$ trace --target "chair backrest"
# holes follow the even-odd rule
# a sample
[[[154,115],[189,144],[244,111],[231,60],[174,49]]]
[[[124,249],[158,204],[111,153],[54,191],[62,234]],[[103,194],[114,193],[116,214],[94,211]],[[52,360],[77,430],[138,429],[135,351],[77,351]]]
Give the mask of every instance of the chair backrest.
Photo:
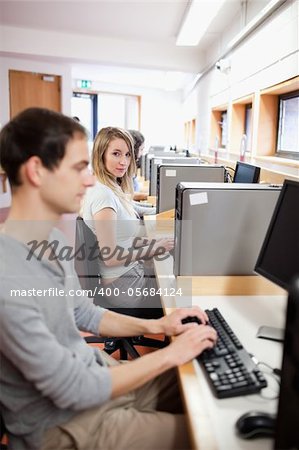
[[[1,413],[0,414],[0,450],[5,449],[7,449],[7,446],[1,442],[2,440],[2,439],[6,433],[6,429],[5,425],[4,420]]]
[[[82,289],[90,291],[99,285],[100,271],[99,259],[100,255],[98,243],[96,237],[81,217],[77,217],[76,222],[75,254],[75,269],[78,275]]]
[[[87,290],[90,297],[94,297],[90,293],[95,292],[95,288],[99,287],[100,275],[100,249],[95,235],[86,224],[82,218],[78,216],[76,220],[75,254],[75,267],[82,289]],[[109,303],[110,298],[103,295],[96,295],[93,299],[95,304],[109,309],[119,313],[137,317],[150,318],[162,317],[162,309],[158,308],[135,308],[131,307],[123,308],[112,308]]]

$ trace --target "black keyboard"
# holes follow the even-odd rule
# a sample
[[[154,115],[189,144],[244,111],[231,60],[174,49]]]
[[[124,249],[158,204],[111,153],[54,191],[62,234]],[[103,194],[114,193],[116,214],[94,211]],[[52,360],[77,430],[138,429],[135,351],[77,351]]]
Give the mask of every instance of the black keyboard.
[[[213,310],[206,310],[209,320],[209,324],[216,329],[218,336],[217,344],[213,349],[205,351],[197,357],[206,372],[214,393],[219,398],[225,398],[246,395],[256,393],[267,386],[267,382],[262,373],[252,359],[230,327],[223,317],[218,309],[214,308]]]

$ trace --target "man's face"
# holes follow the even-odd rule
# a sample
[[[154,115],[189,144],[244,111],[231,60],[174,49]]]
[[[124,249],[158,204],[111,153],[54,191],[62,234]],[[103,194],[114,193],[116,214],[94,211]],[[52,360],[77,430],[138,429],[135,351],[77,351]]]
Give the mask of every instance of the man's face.
[[[86,139],[80,135],[77,135],[67,143],[65,155],[58,167],[51,171],[46,169],[44,175],[40,191],[44,204],[54,212],[60,215],[64,213],[74,213],[79,211],[82,199],[85,193],[86,188],[94,184],[94,178],[91,174],[88,168],[88,149]]]

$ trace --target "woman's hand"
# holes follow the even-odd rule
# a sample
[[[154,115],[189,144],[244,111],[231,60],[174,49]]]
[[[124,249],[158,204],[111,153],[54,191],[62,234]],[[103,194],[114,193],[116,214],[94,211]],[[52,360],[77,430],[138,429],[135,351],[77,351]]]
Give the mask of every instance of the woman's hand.
[[[163,254],[167,252],[168,252],[174,248],[174,238],[172,237],[166,237],[168,238],[164,238],[157,240],[153,247],[153,256]]]

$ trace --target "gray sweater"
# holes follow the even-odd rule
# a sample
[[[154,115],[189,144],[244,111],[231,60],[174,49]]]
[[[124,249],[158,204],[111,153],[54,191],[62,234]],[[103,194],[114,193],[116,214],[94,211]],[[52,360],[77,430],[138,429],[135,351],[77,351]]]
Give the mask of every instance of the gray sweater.
[[[105,310],[95,306],[89,298],[79,295],[73,296],[73,291],[81,288],[70,261],[60,261],[61,268],[33,256],[29,258],[29,247],[0,233],[0,406],[9,434],[10,447],[17,449],[39,449],[43,432],[47,429],[67,421],[80,411],[102,404],[111,398],[111,378],[109,370],[102,362],[99,350],[87,345],[80,335],[79,330],[97,333],[100,321]],[[49,240],[57,239],[60,246],[65,246],[63,235],[55,229]]]

